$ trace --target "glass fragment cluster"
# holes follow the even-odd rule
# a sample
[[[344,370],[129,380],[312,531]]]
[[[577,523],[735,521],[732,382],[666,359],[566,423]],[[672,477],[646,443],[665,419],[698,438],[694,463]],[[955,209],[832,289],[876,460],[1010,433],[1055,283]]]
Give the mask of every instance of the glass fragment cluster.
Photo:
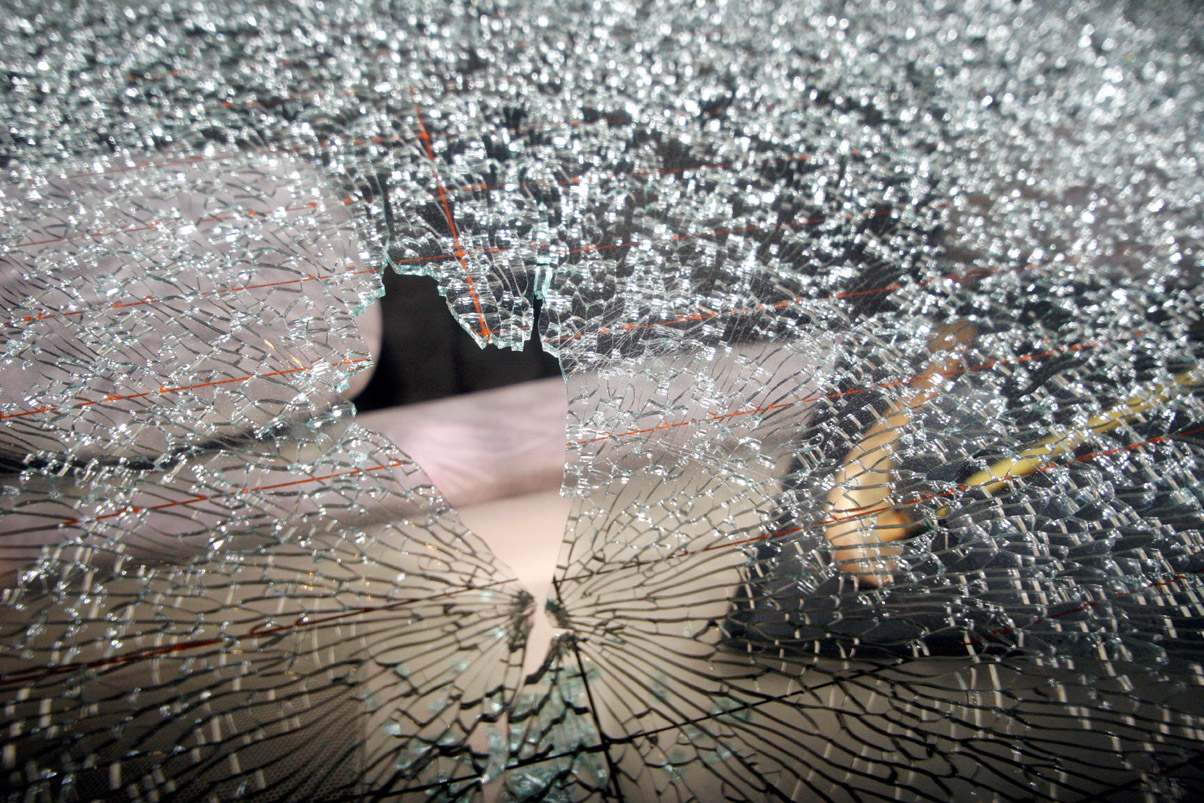
[[[449,800],[1190,799],[1199,794],[1204,550],[1201,271],[1201,15],[1191,4],[864,3],[813,2],[621,3],[26,4],[2,13],[0,304],[0,711],[0,789],[9,800]],[[454,315],[478,341],[519,348],[535,331],[563,365],[569,401],[563,493],[574,501],[551,598],[536,601],[466,528],[409,457],[358,423],[339,390],[371,361],[353,319],[377,297],[382,269],[434,276]],[[560,630],[535,674],[521,672],[532,618],[547,612]]]

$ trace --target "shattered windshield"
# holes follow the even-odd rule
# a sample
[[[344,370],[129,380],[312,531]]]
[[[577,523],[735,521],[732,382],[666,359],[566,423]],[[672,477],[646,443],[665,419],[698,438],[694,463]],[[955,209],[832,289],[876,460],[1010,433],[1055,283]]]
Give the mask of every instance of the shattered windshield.
[[[3,66],[0,425],[0,788],[10,800],[604,800],[1191,799],[1200,793],[1202,555],[1201,260],[1201,13],[1188,3],[864,3],[619,3],[23,4],[0,15]],[[386,271],[433,277],[459,325],[481,345],[520,349],[535,336],[563,370],[563,495],[572,507],[546,598],[463,522],[437,472],[356,417],[352,398],[375,361],[363,333]],[[479,439],[515,440],[501,409],[475,423]]]

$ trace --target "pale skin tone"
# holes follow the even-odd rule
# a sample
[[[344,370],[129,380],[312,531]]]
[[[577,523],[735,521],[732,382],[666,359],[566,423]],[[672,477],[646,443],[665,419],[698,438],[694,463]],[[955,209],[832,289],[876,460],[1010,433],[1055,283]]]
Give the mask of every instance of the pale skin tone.
[[[962,361],[955,353],[961,345],[971,341],[978,331],[966,321],[957,321],[938,328],[927,346],[933,360],[919,379],[906,385],[904,393],[892,401],[887,411],[865,431],[862,438],[845,457],[835,476],[836,484],[826,497],[827,525],[823,534],[833,547],[832,558],[840,570],[856,575],[863,585],[876,588],[889,583],[896,565],[893,559],[900,553],[899,547],[888,545],[905,537],[917,523],[891,499],[892,477],[898,463],[896,452],[903,433],[910,424],[914,411],[940,392],[937,376],[963,368]]]

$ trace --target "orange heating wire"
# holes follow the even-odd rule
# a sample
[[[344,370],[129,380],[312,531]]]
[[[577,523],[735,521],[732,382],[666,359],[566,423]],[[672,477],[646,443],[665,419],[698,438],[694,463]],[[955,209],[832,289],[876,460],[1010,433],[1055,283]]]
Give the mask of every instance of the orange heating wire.
[[[442,206],[446,221],[453,239],[454,251],[453,255],[459,260],[479,322],[479,334],[488,343],[492,333],[487,326],[480,298],[476,290],[475,282],[472,276],[465,258],[468,254],[463,250],[459,235],[439,172],[429,133],[428,134],[414,90],[411,87],[410,92],[419,128],[419,136],[431,165],[436,180],[437,194]]]
[[[0,533],[0,539],[37,532],[42,532],[117,518],[128,514],[132,515],[147,511],[159,511],[184,506],[189,506],[213,500],[264,492],[321,482],[342,477],[365,475],[373,472],[392,469],[405,464],[400,458],[394,458],[387,463],[367,468],[358,468],[321,475],[307,476],[300,479],[260,485],[253,487],[207,494],[197,494],[189,498],[154,504],[128,506],[116,511],[92,517],[65,519],[46,525],[25,528],[15,531]]]
[[[69,407],[78,408],[88,407],[94,405],[198,389],[239,383],[259,378],[269,378],[311,371],[322,365],[329,365],[335,368],[348,365],[355,365],[370,361],[370,358],[356,358],[333,363],[314,363],[310,365],[261,373],[248,374],[243,376],[179,386],[162,386],[154,390],[125,394],[110,394],[99,400],[85,400],[71,404]],[[14,419],[59,410],[57,406],[45,404],[38,408],[15,413],[0,413],[0,420]]]

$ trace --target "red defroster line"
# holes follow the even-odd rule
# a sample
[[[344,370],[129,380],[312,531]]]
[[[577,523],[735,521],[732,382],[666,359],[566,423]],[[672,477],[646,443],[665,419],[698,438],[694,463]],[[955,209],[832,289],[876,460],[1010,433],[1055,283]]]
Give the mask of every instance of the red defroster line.
[[[130,73],[127,77],[130,82],[163,80],[169,77],[180,77],[183,73],[178,69],[162,69],[155,72],[141,73]],[[308,62],[319,60],[312,56],[280,59],[274,62],[275,66],[289,67],[296,66],[307,66]],[[396,52],[389,48],[380,48],[370,54],[374,58]],[[191,80],[195,80],[196,76],[195,71],[187,77]],[[330,57],[325,54],[321,54],[322,61]],[[262,66],[262,62],[257,60],[254,66]]]
[[[587,120],[583,118],[520,126],[498,126],[477,134],[473,137],[461,137],[452,141],[458,143],[468,141],[503,132],[522,134],[538,132],[544,134],[560,130],[572,130],[588,125],[606,124],[611,127],[649,125],[653,120],[642,122],[631,116],[617,114],[600,116]],[[718,115],[705,115],[681,110],[675,112],[677,118],[712,119]],[[777,108],[777,104],[768,104],[762,108],[770,111]],[[859,151],[852,151],[850,155],[860,155]],[[798,108],[803,103],[785,108]]]
[[[241,101],[218,101],[212,104],[223,108],[264,107],[279,105],[290,102],[319,98],[324,95],[316,90],[296,95],[262,100],[256,99]],[[349,91],[344,94],[350,96],[355,94]]]
[[[940,493],[930,493],[914,500],[857,511],[849,515],[831,517],[827,519],[767,533],[741,541],[716,544],[697,550],[678,553],[667,557],[674,557],[707,552],[728,547],[752,543],[814,527],[825,527],[852,520],[860,519],[918,504],[937,498],[954,497],[975,490],[975,486],[969,486],[959,483],[956,487]],[[1031,472],[1018,475],[1009,475],[999,478],[998,482],[1014,482],[1035,473],[1043,473],[1053,469],[1093,460],[1097,458],[1134,450],[1204,432],[1204,426],[1193,429],[1154,438],[1103,451],[1094,452],[1067,460],[1052,462]]]
[[[685,167],[650,170],[621,172],[591,177],[595,181],[607,181],[625,177],[663,176],[711,170],[728,170],[734,167],[750,167],[806,161],[811,157],[805,154],[795,156],[775,158],[762,161],[752,161],[745,163],[724,162],[702,163]],[[582,177],[578,176],[561,181],[538,182],[534,181],[506,183],[493,185],[481,184],[467,185],[451,189],[452,193],[466,193],[497,190],[508,190],[529,187],[542,188],[547,187],[574,186],[582,183]],[[857,151],[852,155],[860,155]]]
[[[493,133],[507,131],[518,134],[537,132],[545,133],[562,129],[574,129],[584,125],[594,125],[604,123],[610,126],[620,126],[633,125],[637,122],[634,118],[626,116],[601,116],[593,120],[576,119],[560,122],[549,122],[540,124],[521,126],[505,126],[494,129]],[[683,112],[678,116],[689,116]]]
[[[151,296],[136,300],[121,301],[111,304],[93,304],[80,309],[66,311],[49,309],[39,312],[35,315],[11,318],[0,326],[13,326],[24,323],[83,315],[91,312],[157,304],[178,300],[188,300],[270,287],[276,287],[337,278],[341,276],[350,276],[381,272],[379,268],[361,270],[352,265],[345,272],[320,275],[310,275],[297,279],[221,288],[196,294],[179,294],[159,297]]]
[[[345,142],[352,145],[375,144],[395,144],[405,141],[403,137],[395,136],[384,137],[376,136],[368,138],[357,138],[344,141],[328,140],[289,147],[275,147],[245,151],[231,151],[209,156],[194,155],[163,161],[149,161],[97,171],[87,171],[61,175],[58,179],[70,179],[123,173],[144,170],[198,165],[223,162],[249,155],[272,155],[305,152],[311,149],[327,149]]]
[[[15,244],[14,248],[23,248],[59,242],[90,238],[100,238],[125,233],[133,233],[151,230],[158,227],[158,222],[153,222],[148,225],[109,230],[103,232],[83,234],[70,237],[59,237],[36,241],[28,241]]]
[[[458,259],[464,274],[475,309],[479,319],[479,334],[488,342],[491,335],[485,320],[480,299],[477,292],[465,258],[467,254],[463,250],[443,184],[438,170],[437,163],[430,140],[414,90],[411,87],[410,92],[419,128],[419,136],[432,167],[437,186],[437,194],[442,205],[445,217],[453,238],[454,252],[453,256]]]
[[[554,121],[522,126],[499,126],[476,135],[475,139],[503,132],[508,132],[516,134],[538,133],[545,134],[561,130],[572,130],[588,125],[606,124],[611,127],[626,126],[632,126],[644,124],[632,117],[625,115],[609,115],[597,117],[591,120],[581,119],[574,119],[563,121]],[[699,115],[684,111],[677,111],[677,118],[699,118]],[[468,141],[470,137],[462,137],[453,141],[460,142]],[[766,108],[773,109],[772,104]]]
[[[159,162],[149,161],[126,166],[97,171],[87,171],[64,175],[59,178],[75,178],[113,174],[133,171],[220,162],[234,159],[247,154],[265,154],[303,152],[311,148],[325,149],[336,145],[337,141],[323,141],[318,143],[289,147],[277,147],[248,151],[234,151],[212,156],[192,155]],[[578,119],[561,122],[524,126],[501,126],[488,133],[507,131],[515,133],[546,132],[561,129],[574,129],[584,125],[606,123],[612,126],[637,124],[635,119],[623,117],[601,117],[593,120]],[[241,102],[223,101],[218,104],[225,108],[240,106],[266,106],[321,95],[317,93],[308,93],[288,98],[265,101],[247,101]],[[371,144],[398,144],[406,140],[401,136],[374,137],[368,138],[357,138],[346,141],[354,145]],[[130,76],[130,80],[148,80],[180,75],[177,69],[154,76]],[[346,96],[357,96],[357,92],[345,91]],[[288,66],[295,61],[285,60],[280,65]],[[692,116],[684,111],[678,116]],[[471,188],[461,188],[452,192],[465,190]],[[483,189],[492,187],[477,187]]]
[[[597,330],[599,334],[609,334],[615,332],[625,332],[646,328],[689,323],[723,317],[777,312],[784,309],[809,303],[816,303],[891,292],[901,289],[907,285],[893,284],[867,290],[846,292],[815,298],[798,297],[770,304],[759,304],[752,306],[716,312],[681,313],[678,317],[643,323],[633,322],[613,327],[604,327]],[[946,280],[961,282],[993,275],[1018,272],[1037,267],[1034,262],[1018,268],[982,270],[961,274],[949,274],[933,279],[916,282],[916,286],[923,286]],[[580,332],[549,339],[556,342],[582,339],[585,335]]]
[[[584,125],[590,125],[604,123],[613,126],[638,124],[638,120],[628,115],[610,115],[597,117],[591,120],[579,119],[564,121],[557,121],[525,126],[504,126],[493,130],[496,131],[508,130],[517,133],[554,130],[562,128],[574,128]],[[699,119],[704,118],[714,119],[719,115],[696,113],[678,109],[675,113],[677,118],[690,118]],[[805,107],[806,101],[786,106],[785,109]],[[766,104],[762,108],[769,111],[779,108],[777,104]]]
[[[153,72],[140,74],[136,73],[130,73],[127,77],[129,82],[151,81],[160,80],[170,77],[179,77],[182,73],[177,69],[171,69],[169,70],[161,70],[157,72]]]
[[[774,224],[759,224],[738,228],[716,229],[710,231],[649,238],[609,244],[591,244],[567,250],[568,254],[577,254],[635,247],[643,244],[671,242],[761,231],[773,231],[818,225],[829,220],[850,220],[859,218],[868,219],[891,214],[893,210],[881,210],[862,215],[852,213]],[[465,256],[501,253],[513,250],[519,246],[510,246],[464,252],[458,254],[447,253],[430,256],[396,260],[394,264],[405,264],[455,258]],[[535,246],[536,251],[550,250],[552,246],[540,241],[532,241],[523,244]]]
[[[284,632],[314,627],[367,614],[383,612],[418,603],[425,603],[455,595],[488,589],[512,581],[501,580],[479,586],[467,587],[425,597],[407,599],[377,606],[366,606],[339,613],[313,619],[299,618],[293,623],[271,627],[256,625],[242,635],[220,639],[197,640],[147,649],[95,661],[36,667],[6,676],[0,676],[0,688],[25,683],[32,683],[69,673],[126,664],[183,651],[236,642],[242,639],[259,638]],[[400,465],[400,460],[393,464],[365,470],[372,471]]]
[[[58,179],[71,179],[109,175],[152,169],[193,166],[203,164],[224,162],[250,154],[267,155],[278,153],[292,153],[306,150],[310,145],[287,148],[274,148],[255,151],[233,151],[207,156],[194,155],[161,161],[149,161],[94,171],[85,171],[60,175]],[[323,147],[324,143],[317,146]]]
[[[239,212],[248,217],[266,217],[278,212],[289,213],[317,209],[317,203],[311,201],[298,206],[285,207],[267,212],[257,212],[253,210],[239,210],[193,220],[171,222],[168,227],[174,228],[211,222],[217,222],[235,219]],[[13,248],[26,248],[41,245],[85,239],[94,239],[158,229],[161,225],[157,220],[147,225],[110,230],[102,232],[87,233],[66,237],[58,237],[35,241],[28,241],[15,244]]]
[[[59,178],[75,178],[113,174],[148,169],[165,168],[226,161],[248,154],[265,154],[303,152],[311,148],[325,149],[336,145],[338,141],[323,141],[318,143],[289,147],[277,147],[248,151],[234,151],[212,156],[193,155],[159,162],[149,161],[126,166],[97,171],[87,171],[64,175]],[[586,125],[606,122],[610,125],[631,125],[636,121],[628,118],[606,117],[590,121],[580,119],[558,123],[513,127],[500,127],[494,130],[518,133],[555,130],[559,128],[571,129]],[[287,98],[264,101],[223,101],[213,104],[224,108],[243,106],[268,106],[313,97],[321,97],[320,93],[313,92]],[[398,144],[407,140],[399,136],[375,137],[346,140],[352,145],[373,144]],[[178,70],[154,76],[130,76],[131,80],[147,80],[180,75]],[[345,96],[355,97],[358,93],[346,90]],[[286,66],[294,62],[285,60],[279,63]]]
[[[522,134],[534,132],[546,133],[558,130],[570,130],[578,128],[584,125],[591,125],[606,123],[611,126],[619,126],[634,125],[638,122],[634,118],[620,117],[602,117],[592,120],[576,119],[560,122],[550,122],[541,124],[524,126],[499,126],[471,135],[462,136],[448,140],[453,144],[475,141],[503,132]],[[685,112],[679,116],[688,116]]]
[[[1155,588],[1169,585],[1187,579],[1191,576],[1204,573],[1204,567],[1186,572],[1179,572],[1159,580],[1153,581],[1143,586],[1119,592],[1101,599],[1085,603],[1071,609],[1039,618],[1018,627],[1007,627],[995,630],[983,635],[977,635],[957,646],[967,647],[1002,636],[1008,635],[1043,623],[1086,611],[1094,608],[1105,602],[1108,602]]]
[[[371,613],[383,612],[418,603],[424,603],[443,598],[473,591],[483,590],[496,585],[506,584],[509,580],[500,580],[479,586],[474,586],[420,598],[413,598],[377,606],[365,606],[348,611],[318,618],[299,618],[293,623],[271,627],[258,625],[250,629],[245,636],[253,638],[323,625]]]
[[[134,653],[88,662],[45,666],[16,673],[12,676],[0,677],[0,688],[27,683],[31,683],[78,671],[116,666],[178,652],[212,646],[223,643],[224,639],[210,639],[185,642],[173,645],[144,650]]]
[[[61,175],[59,179],[68,179],[115,174],[142,170],[188,166],[224,162],[250,154],[263,155],[304,152],[311,148],[326,149],[343,143],[337,140],[326,140],[320,142],[289,147],[276,147],[246,151],[231,151],[211,156],[191,155],[163,161],[149,161],[97,171],[85,171]],[[351,139],[344,142],[355,146],[367,144],[399,144],[407,140],[403,137],[394,135]],[[560,127],[576,127],[587,122],[582,120],[574,120],[564,124],[497,129],[517,132],[530,131]],[[626,125],[634,121],[618,121]],[[249,100],[248,105],[258,103]],[[611,125],[618,124],[612,120]],[[240,105],[236,103],[228,105]]]
[[[883,389],[900,385],[920,382],[939,376],[947,378],[965,373],[990,370],[998,366],[1014,364],[1097,348],[1107,343],[1127,342],[1143,337],[1140,331],[1130,336],[1107,339],[1085,344],[1074,344],[1016,357],[990,361],[984,364],[960,369],[927,373],[909,378],[869,385],[844,391],[812,396],[806,398],[732,412],[690,419],[670,424],[662,423],[652,427],[616,432],[608,432],[593,438],[566,442],[566,448],[576,448],[593,443],[722,420],[817,402],[822,399],[829,399],[852,395],[875,389]]]
[[[227,109],[259,107],[264,108],[292,102],[305,101],[317,99],[327,96],[328,94],[316,90],[295,95],[261,100],[257,99],[238,101],[213,101],[203,105],[212,108],[223,108]],[[357,97],[358,93],[352,90],[345,90],[342,94],[346,97]],[[157,111],[156,116],[160,118],[165,116],[164,111]]]
[[[129,514],[136,514],[143,511],[159,511],[176,507],[191,505],[222,498],[273,490],[324,481],[346,476],[353,476],[402,466],[402,461],[395,459],[389,463],[365,469],[355,469],[323,475],[305,477],[301,479],[264,485],[232,491],[205,495],[153,505],[131,506],[107,514],[81,519],[69,519],[45,527],[22,531],[23,533],[35,531],[39,529],[56,529],[115,518]]]
[[[369,357],[368,358],[346,359],[337,363],[316,363],[310,365],[264,373],[254,374],[182,386],[168,387],[161,387],[156,390],[129,394],[111,394],[100,400],[90,400],[74,403],[68,407],[81,408],[99,404],[140,398],[160,394],[165,394],[216,386],[239,383],[258,378],[267,378],[309,371],[323,364],[337,367],[371,361]],[[53,405],[45,405],[39,408],[15,413],[0,413],[0,420],[14,419],[54,411],[60,408]]]

